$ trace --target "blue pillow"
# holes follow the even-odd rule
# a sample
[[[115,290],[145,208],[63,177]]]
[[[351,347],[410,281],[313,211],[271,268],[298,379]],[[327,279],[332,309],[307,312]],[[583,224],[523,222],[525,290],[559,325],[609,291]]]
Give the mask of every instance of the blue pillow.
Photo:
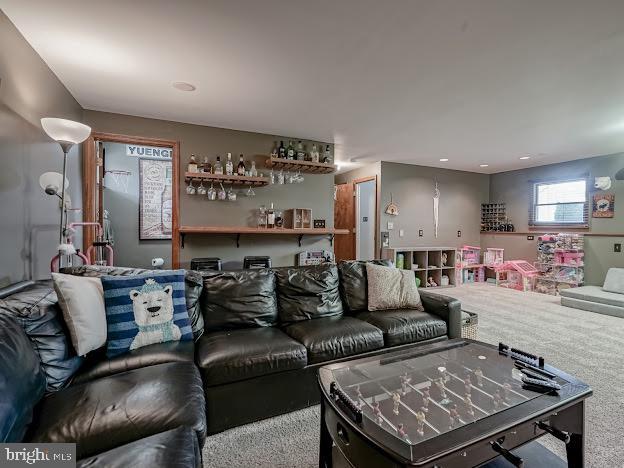
[[[107,323],[107,354],[109,358],[150,344],[183,340],[192,340],[193,337],[185,300],[185,270],[174,270],[172,271],[155,271],[144,274],[131,276],[105,276],[101,278],[104,294]]]

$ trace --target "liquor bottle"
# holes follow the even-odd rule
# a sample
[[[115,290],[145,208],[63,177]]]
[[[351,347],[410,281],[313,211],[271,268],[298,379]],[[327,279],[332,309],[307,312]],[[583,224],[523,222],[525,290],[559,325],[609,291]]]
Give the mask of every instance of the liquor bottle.
[[[198,171],[198,167],[195,156],[194,154],[191,154],[190,159],[188,164],[188,168],[187,172],[192,173],[197,173]]]
[[[233,175],[233,163],[231,157],[232,157],[231,153],[228,152],[227,155],[226,168],[225,166],[226,171],[226,175]]]
[[[318,148],[316,144],[313,144],[312,149],[310,154],[311,158],[311,161],[317,163],[320,161],[320,154],[318,150]]]
[[[277,141],[275,141],[274,144],[273,148],[271,152],[271,157],[274,158],[278,157],[278,150]]]
[[[295,149],[293,145],[292,141],[289,141],[289,145],[287,151],[287,159],[292,160],[296,159],[295,158]]]
[[[214,165],[214,174],[219,175],[223,175],[223,168],[222,164],[220,160],[220,156],[218,154],[216,157],[216,161]]]
[[[161,232],[166,235],[170,235],[172,231],[172,167],[167,167],[165,171],[165,185],[161,194]]]
[[[275,212],[273,202],[272,204],[271,202],[270,207],[267,211],[267,227],[270,228],[274,228],[275,226]]]
[[[207,156],[205,156],[203,162],[202,167],[202,171],[200,172],[208,173],[212,173],[212,167],[209,161]]]
[[[329,164],[333,161],[331,161],[331,157],[330,146],[328,145],[327,144],[323,155],[323,163]]]
[[[252,177],[256,177],[258,176],[258,172],[254,161],[251,162],[250,175]]]
[[[239,162],[237,168],[237,174],[240,176],[245,176],[245,172],[246,170],[244,162],[243,154],[240,154],[239,158]]]
[[[306,151],[305,153],[304,147],[301,140],[299,140],[297,145],[296,158],[296,159],[300,161],[304,161],[306,156]]]
[[[278,149],[278,154],[279,158],[281,158],[285,159],[286,157],[286,149],[284,146],[284,145],[283,141],[280,141],[280,145]]]

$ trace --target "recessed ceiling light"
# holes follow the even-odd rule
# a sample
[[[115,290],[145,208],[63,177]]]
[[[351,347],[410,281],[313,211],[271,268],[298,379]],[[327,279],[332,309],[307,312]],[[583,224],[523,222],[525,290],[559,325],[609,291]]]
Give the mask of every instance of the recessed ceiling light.
[[[196,86],[193,85],[187,82],[183,82],[179,81],[181,82],[173,82],[172,85],[174,88],[179,90],[188,92],[196,90]]]
[[[447,158],[440,158],[439,161],[442,162],[446,162],[450,160]]]
[[[490,165],[486,164],[480,164],[480,167],[487,167]]]
[[[521,160],[526,160],[530,159],[530,156],[524,156],[519,158]]]

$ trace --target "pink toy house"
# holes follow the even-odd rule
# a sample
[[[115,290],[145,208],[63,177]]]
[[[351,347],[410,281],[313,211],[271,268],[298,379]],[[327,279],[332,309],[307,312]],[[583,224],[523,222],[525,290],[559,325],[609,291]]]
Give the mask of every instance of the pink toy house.
[[[554,249],[554,263],[558,265],[583,266],[583,262],[584,252],[574,249]]]
[[[484,265],[480,263],[480,255],[481,249],[478,247],[465,245],[457,251],[456,266],[456,283],[459,284],[485,281],[485,272]]]
[[[504,248],[487,248],[484,254],[484,264],[488,267],[492,268],[496,265],[502,264],[504,260]]]
[[[523,260],[515,260],[513,261],[507,261],[493,267],[496,272],[496,285],[522,291],[532,291],[534,287],[536,277],[539,276],[539,271],[531,264]]]

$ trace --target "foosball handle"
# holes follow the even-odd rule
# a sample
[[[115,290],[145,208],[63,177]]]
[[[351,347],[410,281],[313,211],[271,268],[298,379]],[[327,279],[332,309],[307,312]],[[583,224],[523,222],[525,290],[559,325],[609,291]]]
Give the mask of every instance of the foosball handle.
[[[548,424],[542,421],[537,422],[537,426],[541,429],[567,444],[570,442],[570,434],[555,428]]]
[[[498,440],[500,441],[490,442],[493,450],[498,453],[502,456],[509,462],[513,465],[518,468],[523,468],[524,460],[503,447],[501,444],[501,439]]]

